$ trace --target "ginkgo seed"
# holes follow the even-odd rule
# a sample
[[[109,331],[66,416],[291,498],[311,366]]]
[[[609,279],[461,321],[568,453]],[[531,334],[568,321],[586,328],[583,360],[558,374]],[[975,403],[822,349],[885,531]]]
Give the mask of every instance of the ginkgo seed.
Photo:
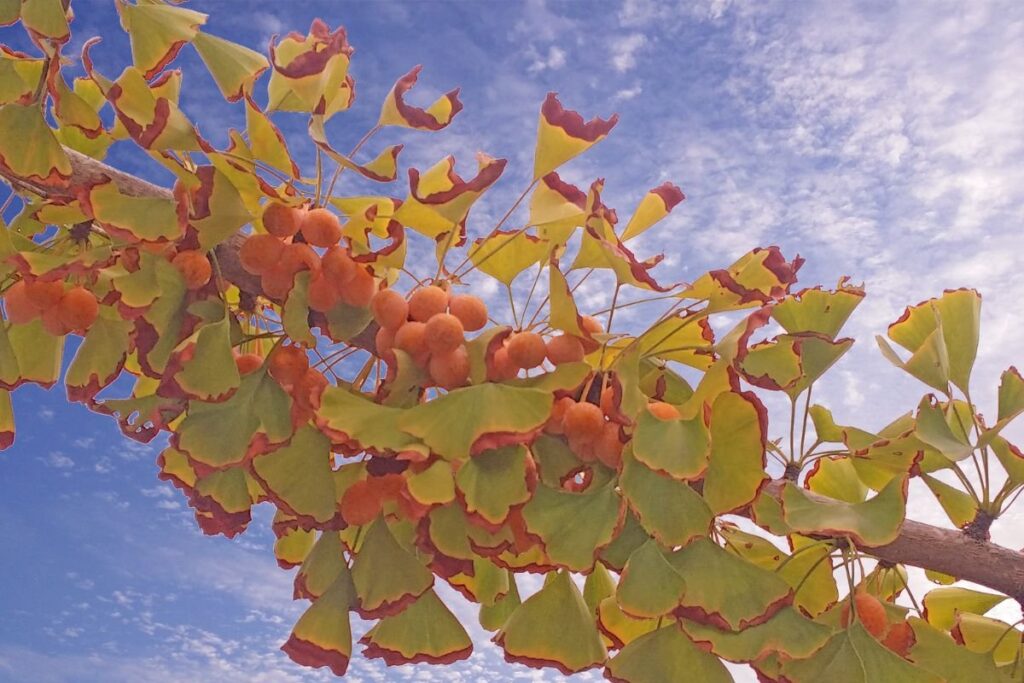
[[[357,265],[344,248],[335,246],[328,249],[324,254],[321,262],[323,271],[335,287],[339,289],[351,281],[356,274]]]
[[[293,276],[303,270],[307,270],[311,273],[311,277],[315,277],[321,272],[321,262],[319,256],[310,245],[303,243],[293,243],[284,246],[279,265],[274,268],[279,268]]]
[[[365,308],[369,306],[377,291],[377,282],[371,273],[364,267],[357,266],[352,279],[347,283],[338,289],[341,301],[350,306],[361,308]]]
[[[426,323],[415,321],[410,321],[401,326],[395,333],[394,338],[394,347],[406,352],[415,358],[425,355],[428,351],[425,332],[426,328]]]
[[[493,382],[500,382],[506,380],[515,378],[519,372],[519,368],[514,365],[510,359],[506,348],[501,346],[493,353],[487,369],[488,373],[488,379]]]
[[[343,494],[340,505],[340,513],[345,522],[352,526],[362,526],[370,523],[380,514],[382,502],[377,490],[368,480],[361,480],[352,484]]]
[[[575,405],[575,401],[570,397],[564,396],[554,401],[551,414],[545,425],[545,431],[554,434],[564,434],[564,417],[567,410],[570,406]]]
[[[99,309],[99,304],[94,294],[82,286],[75,286],[68,290],[61,299],[56,309],[61,323],[69,330],[87,330],[97,318]]]
[[[584,350],[582,345],[578,338],[568,335],[562,334],[550,338],[546,343],[546,354],[549,361],[554,365],[582,361],[584,356]]]
[[[325,274],[321,273],[310,281],[307,293],[307,298],[310,309],[320,312],[326,312],[332,309],[338,302],[340,298],[337,290],[329,280]]]
[[[36,280],[26,285],[25,293],[30,301],[40,312],[55,307],[60,301],[64,293],[64,286],[62,282],[58,281],[48,281]]]
[[[464,385],[469,378],[470,366],[468,354],[464,346],[459,346],[453,350],[445,353],[433,354],[430,359],[428,367],[429,373],[438,386],[447,389],[453,389]]]
[[[565,433],[569,438],[577,441],[594,443],[601,435],[605,424],[604,415],[598,406],[588,402],[578,402],[566,409],[563,422]]]
[[[916,641],[916,636],[909,622],[905,621],[901,621],[891,626],[884,639],[881,641],[882,645],[901,657],[906,657],[912,647]]]
[[[454,315],[447,313],[438,313],[429,319],[425,327],[426,342],[428,349],[434,354],[446,354],[452,352],[464,343],[464,332],[461,322]]]
[[[337,216],[326,208],[316,208],[308,211],[301,219],[300,230],[304,239],[311,245],[325,248],[337,245],[342,236],[340,222]]]
[[[681,415],[678,409],[674,405],[659,401],[654,401],[648,404],[647,408],[650,413],[661,420],[679,419]]]
[[[449,312],[460,320],[465,331],[471,332],[479,330],[486,326],[488,319],[488,311],[484,302],[479,298],[472,295],[461,294],[452,296],[449,301]]]
[[[509,359],[514,366],[526,370],[540,366],[545,360],[547,353],[547,348],[542,337],[538,333],[524,331],[512,335],[506,346]]]
[[[190,290],[198,290],[209,282],[212,275],[212,266],[205,254],[197,250],[186,250],[178,253],[171,262],[181,274],[185,282],[186,288]]]
[[[278,238],[269,234],[255,234],[248,237],[242,244],[239,250],[239,259],[244,270],[254,275],[261,275],[274,267],[279,261],[286,245]]]
[[[4,300],[7,320],[14,324],[22,324],[30,322],[39,316],[40,312],[27,296],[27,284],[20,280],[6,290],[4,294]]]
[[[240,375],[246,375],[262,367],[264,358],[260,355],[255,353],[248,353],[246,354],[241,354],[235,357],[235,361],[236,367]]]
[[[265,206],[262,213],[262,223],[268,233],[280,238],[286,238],[295,235],[298,231],[302,212],[295,208],[278,201],[270,201]]]
[[[382,289],[375,294],[371,302],[371,311],[375,320],[381,328],[396,330],[406,322],[408,317],[408,304],[403,296],[393,289]]]
[[[598,460],[610,468],[617,468],[621,461],[621,456],[623,448],[623,444],[620,438],[620,429],[619,425],[612,422],[607,422],[604,426],[601,434],[594,443],[594,451]]]
[[[601,344],[592,338],[593,335],[601,333],[605,331],[600,321],[591,316],[581,316],[581,327],[586,335],[579,339],[586,353],[592,353],[600,348]]]
[[[268,370],[271,376],[281,384],[286,386],[293,385],[300,380],[309,368],[309,360],[305,351],[297,346],[278,346],[271,352],[268,362]]]
[[[446,311],[448,304],[448,293],[439,286],[433,285],[415,290],[409,298],[409,314],[413,321],[426,322],[435,315]]]
[[[853,597],[853,606],[856,617],[868,632],[876,638],[882,639],[889,627],[888,619],[884,606],[875,596],[859,590]],[[843,606],[841,613],[841,621],[844,626],[849,625],[850,615],[850,603],[846,602]]]

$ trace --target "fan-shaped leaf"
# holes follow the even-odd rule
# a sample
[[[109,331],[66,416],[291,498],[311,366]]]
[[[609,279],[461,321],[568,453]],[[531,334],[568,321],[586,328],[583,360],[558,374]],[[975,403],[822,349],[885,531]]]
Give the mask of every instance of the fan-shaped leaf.
[[[366,534],[352,565],[352,578],[358,600],[358,613],[365,618],[377,618],[399,613],[416,598],[432,587],[434,581],[431,573],[416,556],[397,541],[383,518],[379,516],[366,530]]]
[[[675,622],[641,636],[624,647],[607,665],[607,678],[618,683],[663,683],[667,681],[693,680],[711,683],[727,683],[733,680],[724,665],[713,655],[697,647]]]

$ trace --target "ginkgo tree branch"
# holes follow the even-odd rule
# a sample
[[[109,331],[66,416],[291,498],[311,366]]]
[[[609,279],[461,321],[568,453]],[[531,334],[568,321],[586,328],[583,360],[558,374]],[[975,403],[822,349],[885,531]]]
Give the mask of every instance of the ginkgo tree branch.
[[[960,531],[933,526],[907,519],[903,522],[899,535],[892,543],[878,547],[858,547],[861,552],[886,562],[909,565],[946,574],[990,588],[1020,601],[1024,600],[1024,554],[989,542],[974,539]],[[73,168],[69,180],[64,186],[50,186],[0,174],[15,188],[29,190],[50,199],[75,198],[75,188],[90,186],[109,178],[121,193],[133,196],[174,199],[173,193],[169,190],[119,170],[69,148],[64,148]],[[252,297],[263,295],[260,280],[242,268],[238,250],[246,236],[238,233],[216,247],[216,256],[224,279]],[[374,352],[375,324],[366,330],[350,341],[350,345]],[[778,498],[786,480],[774,480],[765,487],[764,492]],[[821,503],[835,502],[827,498],[807,491],[809,497]]]

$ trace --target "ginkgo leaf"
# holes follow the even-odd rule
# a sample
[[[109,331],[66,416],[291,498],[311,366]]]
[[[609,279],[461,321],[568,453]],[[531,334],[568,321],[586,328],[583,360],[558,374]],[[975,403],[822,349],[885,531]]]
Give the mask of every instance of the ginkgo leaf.
[[[679,607],[687,588],[685,579],[667,560],[663,551],[655,541],[650,540],[632,554],[623,569],[615,594],[616,601],[626,615],[639,619],[659,618],[671,613]]]
[[[637,461],[656,471],[663,472],[679,480],[694,481],[701,478],[707,469],[711,452],[710,434],[702,416],[686,419],[669,419],[663,420],[644,410],[639,415],[633,437],[633,453]]]
[[[422,471],[408,476],[406,481],[409,494],[417,501],[425,505],[444,505],[455,499],[455,483],[451,466],[448,462],[439,459]]]
[[[922,473],[921,478],[934,495],[953,524],[959,528],[964,528],[974,520],[979,512],[977,504],[969,494],[936,478]]]
[[[847,279],[843,277],[834,291],[823,290],[819,287],[806,289],[786,297],[772,308],[772,318],[777,322],[790,334],[809,332],[821,334],[831,339],[835,337],[852,313],[865,297],[863,288],[846,285]]]
[[[63,4],[60,0],[22,0],[20,15],[21,22],[33,37],[50,39],[59,43],[66,42],[70,37],[68,13]]]
[[[808,683],[828,680],[855,683],[872,683],[878,681],[897,681],[909,683],[939,683],[942,679],[908,662],[881,645],[859,622],[855,622],[847,629],[834,634],[825,645],[810,657],[786,662],[782,668],[787,680],[797,683]]]
[[[777,575],[726,551],[708,539],[699,539],[669,555],[669,562],[686,582],[687,589],[677,613],[687,618],[726,630],[738,631],[765,622],[780,610],[792,603],[793,590],[786,581]]]
[[[573,571],[587,571],[592,566],[599,552],[612,541],[623,520],[624,503],[611,482],[598,488],[593,485],[586,491],[578,493],[538,485],[531,500],[523,508],[522,514],[528,530],[541,539],[545,552],[553,563]]]
[[[584,600],[592,614],[596,616],[601,601],[610,596],[614,596],[616,588],[616,581],[603,564],[597,563],[587,576],[584,585],[583,594]]]
[[[621,238],[624,242],[641,234],[666,217],[685,197],[681,189],[668,181],[649,191],[641,200],[626,226]]]
[[[442,236],[456,229],[465,221],[471,206],[501,177],[508,160],[494,158],[482,153],[477,153],[478,172],[472,179],[464,180],[455,170],[455,158],[449,155],[422,173],[414,168],[409,170],[410,186],[410,196],[395,213],[394,219],[429,238],[437,240]]]
[[[520,445],[489,450],[476,454],[461,465],[456,475],[455,481],[468,513],[480,516],[490,524],[500,524],[504,522],[512,506],[524,503],[530,499],[531,492],[527,480],[527,449]]]
[[[244,46],[204,32],[200,32],[192,38],[192,43],[212,76],[225,99],[230,102],[238,101],[247,93],[251,93],[254,82],[269,66],[267,59],[261,54]],[[266,159],[257,152],[261,159]]]
[[[979,615],[983,615],[996,606],[1007,600],[1007,596],[983,592],[958,586],[935,588],[928,592],[923,599],[923,612],[922,616],[929,624],[943,631],[948,631],[955,625],[957,613],[969,613]]]
[[[708,644],[714,654],[733,662],[745,662],[757,660],[775,651],[797,659],[809,657],[822,647],[831,634],[831,628],[807,618],[793,607],[786,607],[766,621],[738,632],[725,631],[690,620],[683,620],[681,624],[692,640],[699,645]]]
[[[32,383],[48,388],[55,384],[60,374],[64,343],[63,337],[56,337],[46,332],[39,319],[27,323],[9,325],[5,334],[0,334],[0,387],[10,392],[25,383]]]
[[[973,652],[986,654],[993,659],[996,665],[1003,666],[1016,662],[1023,636],[1020,629],[1015,625],[1006,623],[1000,620],[967,612],[957,612],[951,634],[955,641]]]
[[[294,599],[303,598],[315,600],[322,596],[340,577],[351,585],[351,576],[344,557],[342,543],[338,532],[328,530],[322,532],[306,556],[294,579]]]
[[[768,478],[765,472],[765,446],[767,439],[767,417],[765,408],[754,394],[748,392],[740,393],[726,392],[717,397],[711,407],[710,435],[711,451],[707,471],[704,477],[703,496],[712,512],[719,514],[739,509],[753,501]]]
[[[550,247],[547,241],[522,231],[507,231],[499,230],[486,237],[475,240],[469,251],[469,258],[478,269],[505,284],[510,285],[515,278],[526,269],[538,263],[549,253]]]
[[[966,435],[959,430],[955,432],[947,421],[947,414],[953,410],[950,405],[944,403],[940,404],[933,395],[929,394],[922,398],[919,404],[915,422],[915,437],[934,448],[947,458],[954,461],[959,461],[969,456],[973,450]]]
[[[920,667],[936,674],[949,683],[975,683],[979,681],[997,681],[1001,679],[1009,681],[1005,672],[998,671],[991,655],[988,651],[976,652],[957,644],[949,634],[936,628],[920,618],[913,617],[908,620],[914,633],[914,642],[909,654],[909,659]],[[1012,649],[1016,650],[1018,645],[1008,638]]]
[[[425,109],[420,109],[405,102],[405,96],[416,83],[423,66],[417,65],[397,81],[385,99],[377,125],[384,126],[392,125],[422,130],[438,131],[449,125],[456,114],[460,112],[463,106],[458,97],[459,87],[438,98],[435,102]]]
[[[684,545],[696,538],[706,536],[709,531],[714,518],[701,496],[686,483],[653,471],[635,460],[628,445],[623,454],[623,464],[619,484],[623,495],[636,514],[643,528],[665,546],[672,547]]]
[[[550,274],[549,283],[549,325],[554,329],[576,336],[584,336],[582,321],[571,290],[565,276],[559,269],[556,261],[552,260],[548,269]]]
[[[507,620],[521,604],[521,600],[514,574],[511,570],[506,570],[508,591],[496,599],[492,605],[482,604],[480,609],[479,618],[480,625],[486,630],[493,631],[501,629]]]
[[[804,486],[814,492],[827,497],[851,503],[862,503],[867,496],[868,488],[859,478],[855,467],[850,457],[844,456],[830,456],[815,460],[804,481]]]
[[[538,389],[524,388],[488,383],[449,392],[444,396],[407,410],[399,418],[398,425],[401,430],[420,439],[439,455],[448,460],[463,460],[469,456],[476,443],[486,435],[507,436],[510,444],[524,441],[548,420],[553,400],[551,394]]]
[[[395,429],[396,422],[404,413],[401,409],[381,405],[360,394],[341,387],[330,386],[325,389],[321,399],[321,406],[318,412],[318,424],[337,441],[350,441],[357,448],[377,453],[394,453],[411,452],[427,456],[427,449],[417,439],[402,431]]]
[[[69,401],[87,402],[96,396],[99,391],[109,385],[121,373],[130,348],[130,337],[133,326],[130,322],[118,319],[114,316],[101,313],[90,328],[69,367],[65,379]]]
[[[253,459],[251,464],[252,472],[264,487],[268,496],[280,509],[309,525],[322,525],[334,518],[338,498],[331,473],[329,440],[316,429],[306,426],[296,432],[287,445]]]
[[[251,508],[254,501],[251,478],[240,467],[213,472],[197,478],[193,489],[190,493],[190,504],[196,509],[196,519],[205,534],[210,535],[221,534],[231,538],[244,531],[251,520]]]
[[[191,10],[173,5],[144,2],[133,4],[119,0],[115,3],[124,29],[129,33],[134,64],[149,79],[156,75],[175,58],[184,44],[192,41],[199,34],[199,27],[206,23],[207,15]]]
[[[373,160],[366,164],[359,164],[348,157],[336,151],[327,141],[326,132],[324,127],[325,117],[315,114],[310,120],[308,129],[313,142],[331,158],[343,167],[354,171],[366,178],[380,182],[392,182],[397,176],[397,158],[404,145],[393,145],[386,148]]]
[[[715,339],[713,331],[705,316],[680,313],[659,321],[638,337],[637,343],[644,357],[653,357],[683,363],[701,370],[709,368],[715,359],[714,345]]]
[[[598,628],[610,643],[610,647],[619,649],[641,636],[658,628],[659,619],[636,619],[624,613],[619,606],[614,596],[602,599],[597,610],[597,618]]]
[[[351,654],[352,638],[349,611],[354,599],[351,584],[339,578],[306,611],[297,622],[282,649],[292,660],[301,665],[313,667],[327,667],[337,676],[343,676],[346,672]]]
[[[11,103],[0,106],[0,130],[17,131],[17,135],[5,135],[0,138],[0,169],[8,176],[24,179],[29,182],[60,187],[66,184],[72,173],[71,163],[44,119],[39,106]]]
[[[493,640],[504,649],[506,661],[524,664],[534,668],[553,667],[568,675],[599,666],[605,660],[606,652],[594,621],[582,596],[567,572],[560,571],[539,591],[526,600],[512,613]]]
[[[253,218],[240,192],[234,185],[231,178],[213,166],[202,166],[195,170],[195,177],[199,180],[198,185],[188,189],[189,207],[187,222],[198,232],[200,250],[209,250],[224,241]],[[179,187],[179,198],[184,190]]]
[[[230,316],[225,314],[220,320],[203,325],[183,344],[182,356],[186,350],[188,359],[181,363],[180,369],[173,373],[173,382],[186,398],[214,402],[224,401],[239,388],[240,377],[232,352]]]
[[[586,123],[578,112],[564,109],[554,92],[547,95],[540,112],[534,169],[534,181],[555,170],[565,162],[579,155],[604,138],[618,122],[618,115],[614,114],[607,119],[595,118]]]
[[[12,404],[10,396],[10,392],[0,389],[0,450],[5,450],[14,444],[15,437],[15,424]]]
[[[472,642],[462,625],[446,605],[441,601],[433,590],[428,590],[398,614],[383,618],[359,640],[366,645],[364,652],[365,657],[382,659],[390,666],[416,663],[449,664],[469,657],[472,651]]]
[[[197,132],[175,102],[165,94],[161,94],[157,82],[147,83],[141,71],[130,66],[124,70],[118,80],[105,89],[105,96],[113,108],[124,131],[142,148],[149,150],[199,151],[201,147]],[[82,55],[87,72],[94,81],[101,79],[92,68],[87,51]]]
[[[786,261],[778,247],[773,247],[753,249],[726,269],[713,270],[697,279],[678,296],[682,298],[708,300],[708,312],[733,310],[759,306],[787,295],[790,286],[796,281],[796,274],[804,260],[797,256],[791,263]]]
[[[379,516],[366,530],[365,535],[352,564],[352,579],[358,601],[357,611],[363,618],[377,618],[397,614],[403,610],[418,597],[433,586],[433,575],[410,550],[399,544],[383,517]]]
[[[850,503],[811,498],[800,488],[790,483],[784,486],[781,495],[782,507],[786,523],[795,531],[808,535],[823,534],[851,537],[859,545],[873,547],[885,545],[897,538],[904,517],[907,488],[907,479],[894,478],[878,495],[862,503]]]
[[[292,158],[289,151],[284,137],[280,130],[250,97],[246,97],[246,130],[248,134],[248,140],[254,156],[263,162],[296,178],[300,175],[299,168]]]
[[[999,423],[1005,424],[1024,411],[1024,380],[1017,368],[1012,366],[1001,374],[998,395],[998,406],[997,419]]]
[[[577,227],[583,227],[586,217],[587,195],[575,186],[562,180],[557,173],[552,172],[539,179],[531,196],[529,208],[529,225],[538,227],[540,235],[563,247]]]
[[[691,680],[713,683],[727,683],[733,680],[725,666],[713,655],[697,647],[687,634],[680,629],[679,625],[674,622],[639,637],[628,644],[607,663],[606,677],[617,683],[662,683],[666,681]]]
[[[279,567],[286,569],[291,569],[302,564],[312,547],[316,539],[315,531],[298,528],[292,528],[286,530],[274,540],[274,554]]]
[[[269,60],[272,67],[268,90],[269,100],[268,109],[275,110],[322,114],[327,117],[348,108],[354,95],[352,82],[347,73],[353,48],[348,44],[345,29],[341,26],[333,32],[321,19],[314,19],[306,37],[294,32],[289,34],[279,43],[272,39],[269,49]]]

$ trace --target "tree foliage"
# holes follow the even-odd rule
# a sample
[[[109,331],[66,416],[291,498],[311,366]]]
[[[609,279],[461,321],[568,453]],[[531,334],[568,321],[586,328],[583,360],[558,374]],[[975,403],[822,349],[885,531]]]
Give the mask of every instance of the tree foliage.
[[[609,135],[618,117],[585,119],[550,94],[540,108],[533,180],[490,230],[469,229],[473,205],[502,177],[507,161],[480,153],[472,176],[464,179],[449,156],[427,169],[409,169],[408,193],[393,197],[402,145],[371,150],[382,127],[443,131],[463,108],[456,89],[423,108],[413,103],[420,66],[400,78],[383,101],[378,122],[347,155],[331,145],[328,122],[354,105],[355,87],[346,32],[320,21],[271,43],[266,55],[207,33],[203,14],[161,0],[116,1],[134,61],[119,74],[102,74],[90,57],[103,47],[87,40],[80,57],[86,75],[68,81],[71,10],[59,0],[1,0],[0,24],[21,23],[35,47],[34,55],[0,46],[0,173],[12,186],[22,209],[0,233],[5,321],[0,328],[0,443],[9,447],[15,436],[9,393],[27,382],[50,387],[60,379],[66,335],[83,336],[64,378],[69,399],[115,419],[126,437],[146,442],[166,436],[159,476],[182,489],[204,533],[232,536],[245,531],[256,503],[275,506],[276,561],[295,573],[295,598],[310,602],[282,649],[297,663],[344,674],[353,651],[351,615],[376,622],[360,639],[364,655],[393,663],[454,663],[473,650],[464,626],[436,592],[443,582],[480,607],[479,619],[511,661],[572,673],[598,667],[615,681],[730,680],[722,660],[750,664],[765,681],[937,681],[1022,680],[1018,627],[983,615],[1007,597],[946,584],[915,600],[902,564],[884,561],[867,572],[862,557],[901,538],[910,478],[921,477],[955,525],[980,542],[1024,486],[1024,455],[1000,433],[1024,408],[1024,378],[1012,367],[1001,377],[996,420],[984,420],[970,397],[970,376],[978,346],[980,294],[960,289],[910,307],[877,341],[885,358],[929,387],[919,406],[877,431],[836,424],[828,408],[811,402],[811,387],[852,347],[841,328],[866,294],[843,277],[834,289],[795,287],[802,259],[761,247],[684,285],[663,284],[654,271],[662,257],[640,258],[629,245],[684,201],[679,187],[665,182],[642,197],[626,221],[602,200],[603,180],[581,189],[560,178],[559,168]],[[206,140],[178,106],[183,74],[169,67],[182,49],[195,48],[225,98],[244,110],[245,124],[222,150]],[[95,169],[113,143],[135,147],[174,175],[171,193]],[[316,169],[300,169],[274,118],[303,116],[316,149]],[[615,283],[604,311],[581,311],[576,295],[584,281],[602,271]],[[645,329],[621,330],[614,312],[640,303],[659,308]],[[775,391],[793,406],[789,425],[770,427],[762,397]],[[476,296],[490,279],[510,294],[511,318],[497,313]],[[381,184],[380,194],[348,196],[342,190],[353,175]],[[544,574],[544,586],[531,596],[518,591],[523,573]],[[533,283],[529,297],[513,300],[516,279]],[[931,572],[936,583],[952,584],[956,577]]]

